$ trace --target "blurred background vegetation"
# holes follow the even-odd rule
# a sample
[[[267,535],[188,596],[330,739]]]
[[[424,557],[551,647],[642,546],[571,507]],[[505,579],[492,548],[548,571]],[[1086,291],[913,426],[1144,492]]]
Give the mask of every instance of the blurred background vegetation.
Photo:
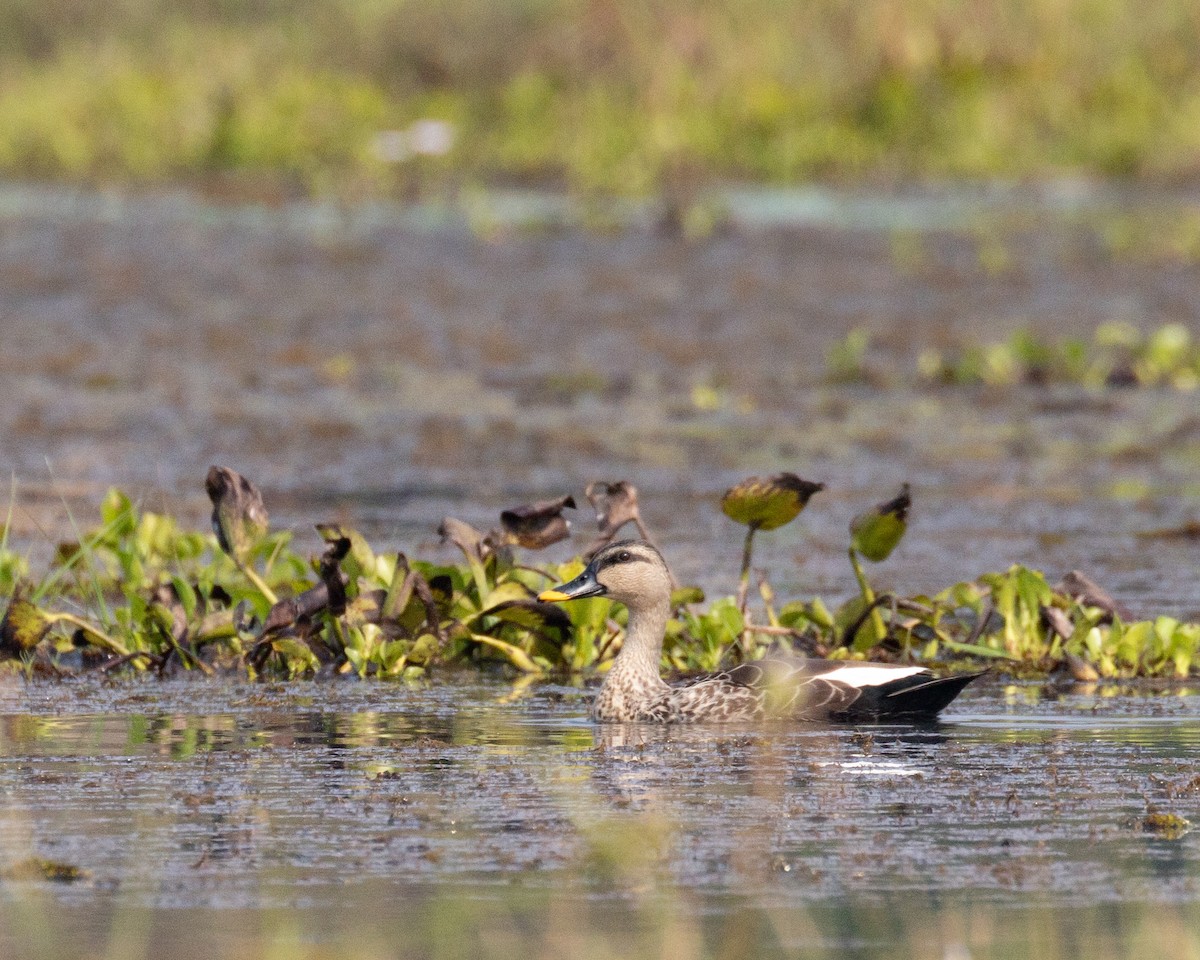
[[[469,183],[551,186],[586,193],[642,194],[711,181],[896,180],[925,177],[1023,177],[1070,174],[1182,178],[1200,173],[1200,6],[1190,0],[908,0],[739,0],[313,0],[11,0],[0,6],[0,176],[76,182],[257,182],[317,193],[413,195]]]

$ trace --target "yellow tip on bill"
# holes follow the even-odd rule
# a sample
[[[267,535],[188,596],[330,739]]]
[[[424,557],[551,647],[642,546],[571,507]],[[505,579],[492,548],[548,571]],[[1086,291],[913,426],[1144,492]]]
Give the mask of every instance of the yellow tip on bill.
[[[552,589],[544,591],[538,595],[538,600],[542,602],[550,602],[563,601],[571,599],[569,595],[557,590]]]

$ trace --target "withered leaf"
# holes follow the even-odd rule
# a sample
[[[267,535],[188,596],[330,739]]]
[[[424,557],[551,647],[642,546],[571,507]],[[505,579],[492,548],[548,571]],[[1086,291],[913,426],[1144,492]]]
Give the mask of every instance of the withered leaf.
[[[1064,653],[1060,666],[1062,671],[1073,680],[1083,683],[1096,683],[1101,679],[1099,673],[1093,665],[1082,657],[1071,653]]]
[[[251,481],[231,469],[219,466],[211,466],[206,478],[206,491],[213,504],[212,525],[222,550],[239,563],[244,562],[247,555],[268,530],[269,518],[260,492]]]
[[[349,554],[357,566],[357,570],[351,570],[352,573],[362,574],[374,572],[375,556],[369,544],[358,530],[335,523],[320,523],[315,525],[315,529],[328,544],[344,539],[349,542]]]
[[[410,568],[407,558],[403,553],[398,553],[392,582],[383,601],[380,615],[382,620],[397,621],[405,615],[414,594],[424,608],[425,616],[424,624],[440,641],[443,637],[440,624],[441,612],[430,585],[419,572]]]
[[[462,551],[469,562],[482,563],[485,557],[485,547],[483,535],[473,527],[465,522],[452,517],[445,517],[437,529],[443,543],[449,542],[454,544]]]
[[[1065,612],[1057,607],[1043,605],[1040,610],[1042,618],[1047,627],[1063,640],[1069,640],[1074,632],[1074,625]]]
[[[174,584],[160,584],[152,591],[150,596],[152,609],[159,619],[162,625],[170,634],[176,643],[182,643],[186,638],[188,631],[187,615]]]
[[[557,630],[564,636],[570,633],[572,626],[571,617],[558,605],[547,603],[541,603],[535,600],[510,600],[487,609],[486,614],[524,627],[528,629],[540,631],[549,628]]]
[[[329,589],[326,583],[322,582],[295,596],[283,599],[273,605],[267,616],[260,634],[260,638],[266,637],[292,627],[302,619],[314,616],[329,606]]]
[[[352,545],[350,538],[340,537],[329,541],[326,550],[320,560],[318,572],[323,584],[327,587],[330,613],[338,617],[345,611],[347,602],[347,579],[340,569],[341,562],[350,552]]]
[[[414,585],[408,560],[405,554],[400,551],[397,556],[393,575],[382,610],[382,616],[387,619],[394,619],[400,616],[407,608],[413,592]]]
[[[570,524],[561,514],[565,508],[575,509],[576,503],[572,495],[567,495],[556,499],[537,502],[502,511],[500,517],[502,529],[507,543],[514,543],[528,549],[541,549],[567,538],[570,532]]]
[[[637,488],[631,483],[623,480],[615,482],[596,481],[588,484],[585,490],[585,495],[595,510],[600,536],[606,540],[611,540],[622,526],[630,522],[640,523],[640,517]]]
[[[1084,573],[1075,570],[1067,573],[1055,587],[1055,591],[1068,597],[1082,605],[1098,608],[1105,612],[1109,621],[1115,615],[1126,622],[1132,621],[1132,613],[1127,607],[1117,601]]]
[[[449,606],[453,599],[454,586],[452,577],[448,574],[438,574],[429,579],[428,584],[431,597],[440,610],[445,611]]]

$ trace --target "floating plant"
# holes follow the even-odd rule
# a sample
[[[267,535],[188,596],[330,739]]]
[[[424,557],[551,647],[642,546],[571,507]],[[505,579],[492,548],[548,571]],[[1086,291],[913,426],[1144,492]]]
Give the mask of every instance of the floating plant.
[[[182,529],[172,518],[141,509],[116,490],[100,504],[100,526],[59,549],[40,581],[21,574],[9,589],[0,622],[0,659],[19,671],[58,676],[96,669],[292,677],[344,671],[364,677],[418,678],[439,665],[501,666],[530,676],[603,670],[622,643],[625,611],[601,596],[560,607],[537,602],[537,593],[580,572],[581,562],[534,565],[519,553],[560,543],[570,531],[561,512],[574,502],[570,495],[504,510],[488,534],[450,516],[439,527],[444,541],[462,553],[457,564],[376,551],[360,532],[344,524],[318,524],[326,548],[311,559],[293,551],[288,531],[270,532],[263,497],[249,480],[216,466],[205,483],[214,507],[213,533]],[[753,660],[774,649],[805,654],[927,661],[1001,662],[1010,670],[1042,673],[1063,668],[1083,680],[1142,675],[1187,676],[1200,652],[1200,625],[1163,616],[1137,622],[1121,604],[1078,570],[1052,585],[1043,573],[1020,565],[952,585],[931,596],[876,595],[861,564],[886,560],[906,533],[911,496],[908,489],[855,518],[850,528],[849,552],[861,593],[832,612],[820,597],[785,599],[779,607],[765,574],[760,587],[767,622],[757,626],[745,604],[754,534],[791,523],[822,485],[783,474],[746,480],[726,492],[723,512],[747,527],[738,595],[711,599],[686,584],[673,592],[662,666],[684,673],[718,667],[731,653]],[[599,537],[607,543],[628,523],[646,537],[633,484],[622,481],[591,484],[586,493],[597,514]],[[18,570],[5,539],[0,542],[0,568]]]
[[[758,530],[770,531],[788,524],[798,516],[814,494],[824,489],[823,483],[804,480],[794,473],[783,472],[765,478],[750,477],[728,489],[721,500],[721,508],[727,517],[748,527],[744,544],[737,606],[744,612],[752,562],[753,539]]]
[[[865,612],[869,611],[870,631],[862,645],[868,648],[883,640],[887,632],[878,608],[877,598],[859,560],[860,556],[873,562],[880,562],[887,559],[902,539],[907,529],[908,512],[912,502],[909,484],[904,482],[897,496],[855,516],[850,524],[849,559],[859,585]],[[860,643],[856,636],[860,631],[852,631],[850,639],[857,647]]]

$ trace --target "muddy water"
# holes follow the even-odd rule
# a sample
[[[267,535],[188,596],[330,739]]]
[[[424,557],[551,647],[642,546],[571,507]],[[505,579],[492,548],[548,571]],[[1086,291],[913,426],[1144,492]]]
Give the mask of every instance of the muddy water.
[[[1200,820],[1200,698],[1179,688],[1072,690],[984,683],[968,691],[937,726],[834,728],[794,725],[696,730],[590,725],[583,691],[542,686],[520,695],[504,684],[471,680],[422,688],[355,683],[230,687],[207,683],[15,685],[0,691],[0,858],[8,865],[36,855],[83,867],[89,876],[73,885],[6,879],[0,903],[2,953],[21,957],[21,938],[49,912],[65,911],[101,938],[119,937],[121,923],[157,927],[175,917],[235,946],[254,938],[240,926],[304,908],[313,940],[348,935],[338,914],[348,909],[409,930],[413,955],[440,915],[466,923],[549,923],[559,910],[579,910],[579,925],[599,938],[625,936],[631,914],[658,936],[673,926],[750,924],[753,941],[780,948],[841,949],[854,937],[921,946],[915,918],[944,925],[968,901],[980,917],[1031,917],[1052,909],[1071,938],[1089,937],[1070,919],[1150,904],[1160,920],[1192,909],[1200,892],[1200,842],[1195,834],[1167,840],[1142,829],[1149,808]],[[957,934],[989,949],[1004,938],[977,921]],[[192,947],[177,941],[157,955],[190,956]],[[901,902],[913,916],[887,919]]]
[[[919,946],[919,927],[889,916],[900,901],[927,925],[952,917],[1035,917],[1041,912],[1151,904],[1159,918],[1185,911],[1199,898],[1200,844],[1193,834],[1166,840],[1141,829],[1148,808],[1200,819],[1200,700],[1183,689],[1057,691],[987,682],[967,692],[938,726],[837,728],[785,725],[727,731],[589,725],[584,691],[543,685],[518,695],[509,685],[472,680],[420,688],[354,683],[224,687],[208,683],[11,685],[0,694],[0,857],[10,866],[34,855],[81,866],[89,875],[73,885],[7,879],[0,890],[0,942],[5,956],[33,955],[22,936],[41,929],[47,956],[66,929],[88,929],[92,945],[119,942],[131,924],[149,955],[206,955],[172,924],[196,929],[214,955],[234,955],[289,914],[308,917],[315,941],[361,943],[337,916],[362,910],[360,932],[405,929],[415,956],[442,916],[453,930],[517,922],[552,936],[554,912],[571,908],[595,938],[624,937],[632,910],[654,938],[678,923],[719,930],[738,919],[762,948],[843,949],[850,942]]]
[[[1145,536],[1197,518],[1200,412],[1195,394],[1153,391],[969,390],[830,386],[822,381],[825,352],[855,327],[871,331],[874,368],[910,372],[921,347],[999,339],[1024,326],[1046,336],[1086,335],[1101,321],[1200,326],[1200,273],[1186,252],[1200,205],[1193,194],[1131,193],[1067,184],[1052,188],[869,195],[810,192],[728,195],[733,229],[691,242],[657,229],[647,211],[633,211],[616,233],[579,230],[565,205],[516,196],[452,208],[227,207],[180,195],[134,198],[10,188],[0,192],[1,463],[19,481],[14,537],[40,558],[72,530],[67,507],[87,526],[109,484],[203,524],[202,476],[213,461],[239,468],[263,486],[275,520],[317,549],[311,523],[336,517],[359,524],[382,547],[436,554],[432,528],[449,512],[486,528],[512,503],[575,491],[594,478],[629,478],[641,487],[644,512],[682,578],[723,593],[733,590],[741,537],[714,507],[722,489],[747,473],[790,468],[829,485],[799,523],[759,539],[759,558],[782,594],[843,597],[855,588],[844,560],[845,524],[861,507],[911,480],[917,501],[911,533],[880,581],[905,592],[932,592],[962,577],[1024,561],[1056,574],[1082,567],[1141,615],[1200,612],[1194,541]],[[568,557],[588,540],[589,517],[578,517],[579,541],[552,549],[552,559]]]
[[[509,204],[466,218],[444,210],[219,207],[191,198],[0,191],[0,461],[19,481],[12,536],[37,561],[94,513],[109,484],[204,524],[203,476],[211,462],[233,465],[262,484],[274,521],[317,549],[311,522],[335,518],[359,524],[378,546],[438,556],[432,528],[448,512],[486,528],[504,506],[622,476],[639,484],[644,514],[683,580],[732,591],[741,537],[715,508],[720,491],[746,473],[790,468],[829,485],[796,525],[759,537],[759,557],[781,595],[848,595],[844,526],[861,507],[911,480],[917,503],[907,540],[877,574],[880,584],[918,593],[1015,562],[1088,572],[1141,615],[1200,613],[1195,541],[1154,535],[1197,519],[1200,418],[1195,393],[1025,389],[998,392],[826,384],[824,353],[857,326],[871,331],[876,369],[909,371],[921,346],[1001,338],[1026,325],[1045,335],[1087,334],[1100,321],[1200,326],[1200,270],[1160,240],[1196,219],[1195,196],[1062,193],[732,196],[734,230],[686,242],[636,214],[615,234],[578,230],[560,206]],[[535,956],[790,955],[1029,956],[1187,955],[1196,948],[1198,840],[1156,838],[1137,825],[1151,806],[1200,821],[1198,699],[1179,689],[1086,692],[980,683],[933,729],[596,730],[579,690],[442,679],[429,689],[345,683],[242,687],[179,683],[13,685],[0,691],[0,870],[34,855],[81,866],[87,879],[69,886],[6,878],[0,885],[0,956]],[[589,538],[584,516],[576,540],[546,554],[565,559]],[[1114,248],[1114,225],[1135,243]]]

